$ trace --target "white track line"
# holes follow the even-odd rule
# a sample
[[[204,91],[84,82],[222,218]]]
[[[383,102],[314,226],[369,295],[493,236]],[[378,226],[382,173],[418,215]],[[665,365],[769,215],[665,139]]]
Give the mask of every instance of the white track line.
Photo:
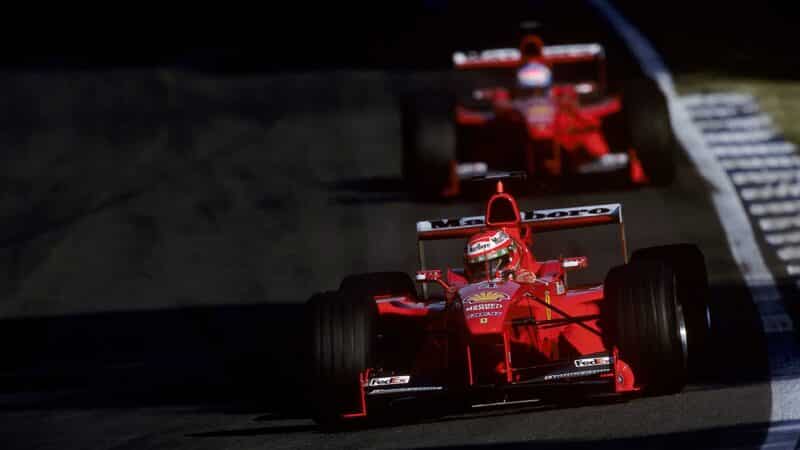
[[[800,359],[800,351],[791,332],[791,321],[783,308],[773,275],[767,268],[746,213],[733,184],[721,165],[707,147],[700,131],[692,122],[692,117],[678,98],[670,73],[661,58],[644,36],[605,0],[588,0],[615,29],[638,60],[645,74],[655,81],[667,99],[673,130],[697,169],[710,186],[710,194],[735,260],[756,304],[767,338],[771,379],[771,422],[800,419],[800,382],[795,378],[783,378],[798,374],[797,364]],[[763,446],[771,447],[777,442],[783,442],[782,448],[794,448],[800,434],[796,432],[791,438],[770,427]]]

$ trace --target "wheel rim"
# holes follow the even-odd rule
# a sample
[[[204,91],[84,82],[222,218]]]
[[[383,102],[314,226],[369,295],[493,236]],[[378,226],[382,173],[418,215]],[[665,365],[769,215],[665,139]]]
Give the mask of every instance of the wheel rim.
[[[682,306],[674,294],[675,311],[677,330],[681,348],[683,367],[686,368],[688,364],[687,362],[688,358],[688,348],[687,329]]]

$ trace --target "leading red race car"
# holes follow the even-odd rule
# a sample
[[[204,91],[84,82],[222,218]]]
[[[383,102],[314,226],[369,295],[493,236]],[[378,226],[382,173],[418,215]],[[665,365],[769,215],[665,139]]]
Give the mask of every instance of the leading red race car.
[[[308,301],[310,372],[312,376],[309,385],[316,421],[328,423],[369,416],[375,411],[411,399],[434,399],[446,403],[472,407],[528,401],[555,394],[554,399],[573,394],[623,396],[638,393],[664,394],[679,391],[686,382],[688,368],[699,355],[709,331],[706,270],[703,256],[696,246],[683,243],[634,251],[630,261],[609,271],[603,284],[570,287],[566,272],[583,268],[589,263],[584,255],[540,262],[531,248],[534,233],[610,224],[619,226],[623,260],[628,260],[620,203],[545,210],[520,211],[515,200],[497,181],[497,191],[487,202],[485,215],[417,222],[420,268],[415,279],[423,285],[419,294],[409,275],[397,271],[346,276],[337,291],[316,294]],[[469,238],[463,269],[429,269],[425,267],[424,244],[428,240]],[[441,295],[428,295],[431,284],[443,287]]]
[[[449,96],[437,91],[419,94],[403,105],[403,174],[418,192],[443,197],[457,196],[461,190],[461,180],[501,171],[524,170],[534,180],[605,174],[607,180],[626,180],[631,185],[670,182],[673,170],[671,156],[673,144],[666,104],[660,94],[644,81],[623,82],[624,106],[621,96],[607,93],[605,51],[599,43],[556,45],[545,45],[537,35],[525,35],[518,48],[495,49],[478,52],[455,52],[453,62],[458,75],[449,88],[458,92]]]

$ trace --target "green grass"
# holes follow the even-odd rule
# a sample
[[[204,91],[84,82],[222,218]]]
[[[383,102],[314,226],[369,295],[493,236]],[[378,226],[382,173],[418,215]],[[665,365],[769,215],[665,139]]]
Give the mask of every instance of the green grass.
[[[729,77],[712,74],[677,75],[675,82],[680,94],[685,94],[709,92],[727,92],[750,93],[757,99],[761,108],[772,117],[776,125],[784,134],[787,140],[800,143],[800,82],[783,80],[752,79]]]

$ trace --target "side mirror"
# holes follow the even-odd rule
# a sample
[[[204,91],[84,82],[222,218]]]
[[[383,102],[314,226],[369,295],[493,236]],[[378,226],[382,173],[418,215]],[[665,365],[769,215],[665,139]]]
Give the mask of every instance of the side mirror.
[[[563,268],[567,270],[582,269],[588,267],[588,258],[584,256],[576,257],[563,258],[561,262]]]
[[[432,282],[437,283],[441,286],[446,290],[450,287],[444,280],[440,269],[432,269],[430,270],[420,270],[416,272],[415,278],[417,282],[424,283],[428,283]]]
[[[433,269],[429,270],[420,270],[416,272],[416,276],[415,278],[417,282],[437,282],[442,280],[442,271],[439,269]]]

